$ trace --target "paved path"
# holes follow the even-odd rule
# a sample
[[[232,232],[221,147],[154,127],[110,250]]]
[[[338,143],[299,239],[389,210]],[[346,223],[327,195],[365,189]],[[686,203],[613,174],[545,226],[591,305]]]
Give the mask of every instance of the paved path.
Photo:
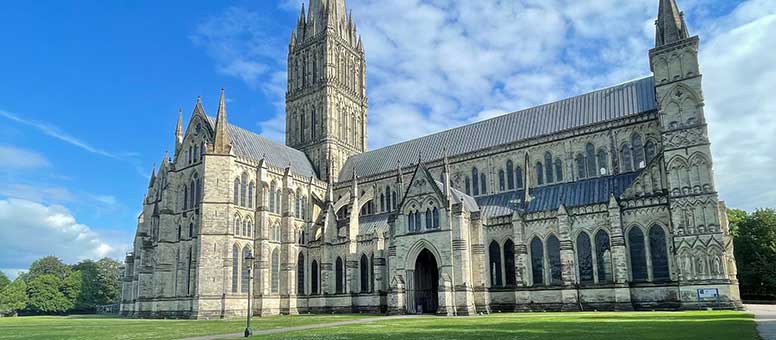
[[[336,327],[356,324],[360,324],[387,320],[408,318],[423,317],[421,316],[408,316],[399,316],[377,317],[354,320],[336,322],[319,324],[315,324],[291,327],[279,328],[264,330],[254,330],[253,335],[266,335],[314,329]],[[205,340],[228,339],[243,338],[245,333],[241,332],[242,333],[236,333],[216,335],[197,337],[182,339],[180,340]]]
[[[776,340],[776,305],[745,305],[747,310],[755,314],[755,320],[757,324],[758,332],[763,340]]]

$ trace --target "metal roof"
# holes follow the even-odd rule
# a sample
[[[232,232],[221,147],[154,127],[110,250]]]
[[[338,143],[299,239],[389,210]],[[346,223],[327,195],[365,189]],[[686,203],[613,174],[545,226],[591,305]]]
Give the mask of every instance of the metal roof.
[[[396,170],[397,162],[406,165],[416,163],[420,154],[422,161],[426,163],[442,159],[445,147],[449,156],[456,156],[492,147],[530,139],[648,112],[656,111],[657,107],[654,89],[654,79],[650,76],[564,100],[512,113],[375,150],[349,157],[339,175],[340,181],[350,180],[354,169],[358,176],[365,177]]]
[[[546,186],[531,189],[530,193],[533,198],[528,205],[527,213],[558,210],[562,201],[567,208],[577,207],[595,204],[608,203],[611,192],[617,197],[621,196],[624,192],[637,178],[640,172],[633,172],[624,174],[604,177]],[[493,217],[509,215],[513,213],[513,205],[511,201],[524,198],[524,190],[520,190],[487,196],[477,197],[476,200],[482,212],[482,217]]]
[[[231,124],[227,123],[229,136],[233,147],[232,151],[236,156],[257,161],[264,159],[270,165],[281,168],[291,167],[291,171],[296,174],[307,177],[317,177],[311,164],[303,152],[272,141],[257,134]],[[208,116],[209,123],[214,127],[216,121],[215,117]]]
[[[388,231],[389,229],[388,219],[393,214],[391,212],[373,215],[359,216],[359,235],[364,235],[374,233],[384,233]]]

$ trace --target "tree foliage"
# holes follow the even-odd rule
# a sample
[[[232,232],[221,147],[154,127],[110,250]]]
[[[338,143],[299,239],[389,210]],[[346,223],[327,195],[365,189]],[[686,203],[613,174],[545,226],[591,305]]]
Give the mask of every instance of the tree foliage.
[[[61,280],[64,280],[67,275],[71,272],[71,268],[62,262],[59,258],[52,256],[47,256],[33,262],[30,267],[27,275],[26,280],[30,281],[42,275],[51,275],[55,276]]]
[[[733,210],[728,212],[728,216],[734,238],[735,253],[738,269],[739,282],[742,294],[746,297],[758,299],[763,298],[771,298],[776,299],[776,211],[772,209],[763,209],[750,214],[740,211]]]
[[[26,308],[28,303],[27,290],[27,285],[25,281],[17,278],[16,280],[0,290],[0,315],[15,315],[20,311]]]
[[[1,293],[3,289],[11,283],[7,276],[1,270],[0,273],[0,291]]]

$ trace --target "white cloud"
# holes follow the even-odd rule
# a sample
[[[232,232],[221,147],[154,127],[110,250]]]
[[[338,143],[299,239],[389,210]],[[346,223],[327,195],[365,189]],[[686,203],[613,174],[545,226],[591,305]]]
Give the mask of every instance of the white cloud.
[[[57,205],[46,205],[26,200],[12,198],[0,200],[0,268],[26,268],[34,260],[41,257],[51,255],[59,257],[67,263],[73,263],[83,259],[96,259],[108,256],[118,258],[123,254],[125,247],[109,240],[88,226],[78,223],[75,217],[64,207]]]
[[[17,170],[24,170],[42,168],[50,165],[46,158],[36,152],[11,146],[6,146],[0,145],[0,169]]]
[[[658,0],[604,0],[582,1],[554,0],[472,1],[420,0],[349,0],[363,39],[368,61],[369,128],[370,148],[376,148],[441,130],[619,83],[650,74],[647,51],[654,45],[654,25]],[[696,0],[686,0],[681,3],[693,33],[700,34],[704,44],[701,65],[705,73],[705,88],[719,188],[728,205],[750,209],[759,206],[776,206],[776,189],[753,185],[757,183],[774,183],[775,178],[767,174],[775,165],[768,151],[774,149],[773,102],[767,91],[774,88],[774,54],[768,50],[776,36],[771,20],[776,2],[767,0],[745,0],[730,13],[715,13],[720,7],[729,12],[733,5],[720,0],[717,4]],[[267,45],[266,33],[275,27],[262,27],[259,19],[248,23],[209,28],[228,32],[224,35],[210,34],[216,46],[226,45],[231,48],[215,49],[223,59],[216,58],[218,64],[235,63],[250,55],[254,44],[273,48],[258,56],[273,60],[265,74],[272,74],[271,86],[283,88],[284,63],[286,37]],[[260,125],[275,141],[283,142],[282,91],[269,91],[279,104],[278,115]],[[226,12],[226,22],[235,23],[231,18],[249,18],[233,8]],[[282,1],[280,8],[298,10],[298,3]],[[245,79],[253,78],[249,69],[233,76]],[[741,162],[742,154],[748,154],[750,162]]]

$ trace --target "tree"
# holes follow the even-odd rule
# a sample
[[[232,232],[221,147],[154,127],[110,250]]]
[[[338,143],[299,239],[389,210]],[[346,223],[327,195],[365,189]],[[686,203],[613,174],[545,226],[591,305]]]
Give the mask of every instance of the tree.
[[[63,285],[63,280],[54,275],[48,274],[44,274],[36,277],[31,280],[28,285],[29,306],[33,312],[44,314],[62,314],[74,306],[62,291]]]
[[[120,263],[110,258],[103,258],[97,262],[98,274],[98,287],[96,303],[99,304],[110,304],[118,302],[120,295]]]
[[[731,225],[735,225],[734,244],[738,270],[738,274],[742,295],[757,299],[766,298],[776,299],[776,249],[776,211],[772,209],[765,209],[749,214],[734,213],[734,216],[730,217]]]
[[[80,293],[75,305],[74,309],[79,312],[94,312],[97,305],[102,305],[115,303],[119,297],[120,277],[119,266],[121,265],[116,261],[108,258],[104,258],[96,262],[89,260],[85,260],[73,266],[73,270],[80,272],[82,276]]]
[[[748,214],[746,211],[738,209],[728,209],[727,214],[729,223],[729,227],[731,235],[736,236],[738,232],[739,226],[746,218]]]
[[[27,288],[28,288],[26,283],[23,279],[17,278],[16,280],[5,287],[4,289],[0,290],[0,315],[16,315],[21,310],[25,309],[28,303]]]
[[[70,267],[62,262],[59,258],[52,256],[48,256],[34,261],[31,265],[26,279],[30,282],[38,276],[47,275],[52,275],[57,277],[61,280],[64,280],[67,275],[72,271]]]
[[[11,283],[7,276],[1,270],[0,273],[0,291],[1,293],[3,289]]]

